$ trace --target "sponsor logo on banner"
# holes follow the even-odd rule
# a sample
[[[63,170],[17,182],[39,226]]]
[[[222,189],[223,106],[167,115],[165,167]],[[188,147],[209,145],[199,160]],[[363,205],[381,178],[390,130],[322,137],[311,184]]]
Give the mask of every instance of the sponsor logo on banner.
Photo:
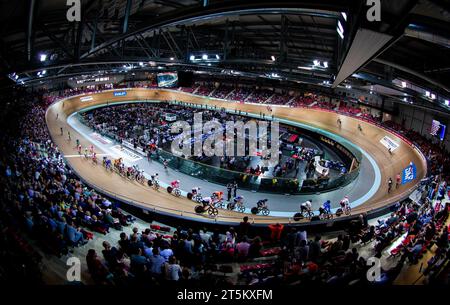
[[[93,97],[91,96],[83,96],[85,97],[80,97],[80,100],[83,102],[92,101],[93,99]]]
[[[412,161],[409,166],[402,170],[402,184],[405,184],[414,180],[414,178],[415,180],[417,175],[416,171],[416,167],[414,163]]]
[[[384,145],[385,147],[389,149],[390,148],[392,152],[393,151],[399,147],[399,144],[397,143],[389,137],[388,136],[384,136],[380,141],[380,143]]]
[[[126,96],[127,94],[127,92],[125,91],[116,91],[118,92],[114,92],[113,95],[116,96]]]

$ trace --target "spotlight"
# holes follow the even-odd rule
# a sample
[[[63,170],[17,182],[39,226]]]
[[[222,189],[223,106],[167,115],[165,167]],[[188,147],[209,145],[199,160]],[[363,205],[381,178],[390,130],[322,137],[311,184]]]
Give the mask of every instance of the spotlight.
[[[406,88],[407,85],[405,81],[402,81],[401,84],[403,88]]]
[[[46,61],[47,57],[47,55],[45,54],[40,54],[40,61],[42,62]]]
[[[338,27],[339,31],[343,34],[344,33],[344,29],[340,21],[338,21]]]
[[[219,61],[220,57],[217,53],[215,56],[216,56],[216,60],[217,58]]]
[[[326,68],[328,68],[328,62],[323,62],[323,66]]]
[[[208,59],[208,55],[207,54],[203,54],[202,57],[203,60],[207,60]]]
[[[272,61],[275,61],[276,60],[275,56],[272,55],[271,58]]]
[[[191,55],[190,58],[191,61],[194,61],[195,60],[195,56],[193,55]]]

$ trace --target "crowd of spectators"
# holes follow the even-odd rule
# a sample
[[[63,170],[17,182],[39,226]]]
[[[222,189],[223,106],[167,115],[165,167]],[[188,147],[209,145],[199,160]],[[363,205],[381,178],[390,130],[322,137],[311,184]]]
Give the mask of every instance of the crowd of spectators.
[[[225,99],[230,92],[232,92],[233,88],[231,86],[227,85],[221,85],[216,89],[215,89],[213,93],[211,95],[212,97],[221,99]]]
[[[292,101],[290,105],[291,105],[294,107],[307,107],[311,105],[314,101],[315,100],[311,97],[297,96]]]
[[[45,252],[59,256],[68,254],[72,248],[86,243],[92,236],[92,231],[108,234],[109,228],[119,229],[132,223],[132,217],[123,213],[119,208],[82,183],[72,172],[65,162],[57,147],[51,141],[45,121],[45,110],[48,105],[40,95],[21,92],[22,96],[15,97],[15,107],[23,107],[22,111],[26,109],[28,113],[23,113],[16,130],[6,129],[2,136],[0,168],[2,172],[2,214],[1,225],[11,229],[18,227],[24,231],[40,245]],[[11,126],[17,125],[12,122]]]
[[[234,101],[237,101],[242,102],[250,95],[252,91],[250,88],[242,87],[237,87],[228,95],[227,99]]]
[[[266,103],[269,98],[275,93],[270,90],[264,89],[256,89],[246,98],[245,102],[252,103]]]
[[[209,96],[210,94],[215,88],[214,84],[208,83],[206,84],[201,84],[196,90],[195,94],[205,96]]]
[[[275,93],[271,98],[269,102],[268,102],[269,104],[280,105],[286,105],[294,97],[284,94]]]

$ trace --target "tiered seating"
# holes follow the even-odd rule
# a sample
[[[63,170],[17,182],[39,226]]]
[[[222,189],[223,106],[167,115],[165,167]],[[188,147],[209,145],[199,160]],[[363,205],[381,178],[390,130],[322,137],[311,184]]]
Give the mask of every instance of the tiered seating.
[[[253,103],[264,103],[267,99],[273,95],[273,92],[265,89],[263,90],[258,90],[254,91],[251,95],[246,101],[246,102]]]
[[[360,113],[361,113],[361,109],[358,107],[356,107],[348,106],[341,102],[338,109],[339,112],[348,114],[352,115],[356,115]]]
[[[307,97],[299,96],[292,101],[291,105],[294,107],[307,107],[311,105],[314,101],[315,100],[311,97]]]
[[[213,85],[211,84],[207,84],[209,85],[200,85],[195,94],[203,96],[207,96],[215,89]]]
[[[232,87],[223,85],[222,85],[214,91],[211,96],[217,98],[223,99],[233,90]]]
[[[269,103],[272,104],[280,105],[284,105],[287,104],[291,97],[292,96],[290,96],[286,94],[279,94],[277,93],[273,95]]]
[[[251,94],[252,90],[248,88],[240,87],[241,88],[236,88],[227,98],[227,99],[237,101],[243,102],[247,97]]]

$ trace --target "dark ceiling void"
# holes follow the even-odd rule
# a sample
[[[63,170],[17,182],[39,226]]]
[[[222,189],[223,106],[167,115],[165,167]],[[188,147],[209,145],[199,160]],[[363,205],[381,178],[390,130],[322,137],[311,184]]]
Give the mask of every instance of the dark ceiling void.
[[[197,0],[163,1],[149,1],[135,0],[113,1],[90,0],[82,1],[82,22],[68,22],[66,18],[67,7],[63,1],[42,0],[38,1],[2,1],[0,12],[0,69],[4,74],[16,73],[23,82],[42,81],[85,73],[88,66],[97,71],[117,68],[127,63],[152,62],[174,69],[200,69],[218,71],[233,69],[259,77],[272,74],[278,75],[280,80],[296,82],[302,81],[318,84],[327,82],[336,86],[351,79],[354,74],[362,71],[384,81],[392,81],[392,74],[428,87],[441,94],[446,94],[450,84],[449,40],[450,15],[444,1],[410,0],[382,1],[380,22],[369,22],[366,15],[368,7],[365,0],[340,1],[332,0],[298,1],[208,1],[207,5]],[[206,53],[217,60],[203,62],[191,60],[192,56],[201,56]],[[36,72],[44,69],[47,74],[38,76]],[[45,61],[40,60],[41,53],[47,56]],[[340,36],[337,30],[341,27],[344,33]]]

